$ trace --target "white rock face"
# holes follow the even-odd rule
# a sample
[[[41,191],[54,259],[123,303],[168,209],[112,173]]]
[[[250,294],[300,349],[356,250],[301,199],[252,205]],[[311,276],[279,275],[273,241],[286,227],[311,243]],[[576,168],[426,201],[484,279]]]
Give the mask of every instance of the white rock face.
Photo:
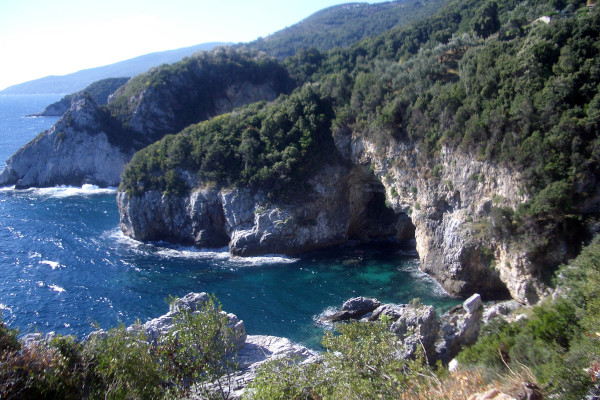
[[[255,379],[258,368],[268,361],[285,357],[291,357],[300,364],[305,364],[315,362],[319,359],[318,354],[301,345],[294,344],[288,339],[279,337],[262,335],[248,335],[246,342],[238,351],[234,360],[239,363],[239,370],[232,378],[232,386],[229,395],[229,399],[237,399],[241,397],[245,391],[248,384]]]
[[[134,152],[122,150],[111,143],[102,125],[98,121],[102,120],[101,112],[91,98],[83,95],[74,100],[70,110],[50,129],[40,135],[9,158],[4,169],[0,174],[0,186],[15,185],[18,189],[32,186],[43,187],[63,184],[80,186],[86,183],[91,183],[101,186],[118,186],[122,170]]]
[[[359,135],[340,129],[335,136],[337,147],[354,163],[369,164],[386,189],[386,199],[396,212],[409,214],[414,225],[417,249],[421,261],[420,268],[438,280],[448,292],[465,297],[477,292],[486,298],[500,298],[510,296],[522,303],[535,303],[545,292],[545,287],[537,277],[536,270],[529,260],[525,251],[517,245],[494,238],[486,231],[492,206],[515,208],[526,199],[520,188],[520,173],[476,158],[444,147],[436,158],[423,161],[416,146],[393,143],[378,147]]]
[[[130,196],[124,193],[117,194],[121,229],[127,235],[139,240],[167,240],[205,247],[228,246],[232,254],[246,256],[265,254],[294,254],[346,242],[350,237],[365,240],[395,236],[398,231],[405,231],[404,223],[411,224],[407,219],[401,220],[392,213],[388,218],[377,213],[374,217],[365,212],[366,205],[379,193],[367,191],[359,183],[366,173],[337,165],[325,168],[311,181],[314,191],[305,193],[298,201],[275,204],[270,202],[265,194],[244,189],[223,190],[199,189],[186,196],[167,196],[155,191],[148,191],[140,196]],[[381,207],[385,208],[381,195]]]

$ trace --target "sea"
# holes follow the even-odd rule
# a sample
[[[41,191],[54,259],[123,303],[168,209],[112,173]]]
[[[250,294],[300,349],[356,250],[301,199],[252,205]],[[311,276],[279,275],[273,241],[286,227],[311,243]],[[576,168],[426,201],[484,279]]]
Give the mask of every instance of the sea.
[[[115,197],[116,188],[80,187],[61,187],[21,190],[0,187],[0,311],[3,322],[24,334],[34,332],[51,332],[83,338],[97,326],[105,329],[157,317],[169,311],[167,301],[171,296],[183,296],[190,292],[206,292],[215,295],[226,311],[234,313],[245,322],[247,333],[282,336],[317,349],[325,329],[331,328],[318,323],[319,317],[333,312],[347,299],[358,296],[376,297],[382,302],[405,303],[416,297],[443,312],[460,301],[450,296],[431,278],[419,271],[419,261],[413,243],[398,245],[342,246],[294,257],[279,255],[245,258],[231,256],[226,249],[199,249],[160,242],[144,243],[130,239],[121,233]],[[56,117],[27,117],[61,98],[61,95],[0,95],[0,169],[14,152],[57,121]]]

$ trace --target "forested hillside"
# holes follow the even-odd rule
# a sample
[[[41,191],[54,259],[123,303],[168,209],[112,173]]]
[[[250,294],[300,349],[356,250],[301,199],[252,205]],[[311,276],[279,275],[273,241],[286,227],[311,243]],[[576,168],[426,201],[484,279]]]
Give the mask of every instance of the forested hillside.
[[[118,126],[111,140],[139,144],[163,138],[136,153],[123,172],[118,198],[122,227],[142,230],[158,220],[156,232],[189,230],[188,243],[209,243],[211,232],[243,254],[260,254],[262,243],[293,244],[294,235],[327,240],[346,244],[351,233],[368,237],[369,213],[375,209],[392,228],[392,237],[416,239],[421,269],[434,276],[444,287],[464,297],[478,291],[485,297],[503,300],[510,296],[526,307],[509,320],[491,318],[474,347],[458,356],[461,371],[451,374],[444,365],[429,365],[421,341],[414,361],[400,357],[405,345],[390,331],[391,319],[351,323],[324,337],[324,362],[298,365],[290,358],[265,365],[245,397],[250,399],[429,398],[466,399],[470,394],[498,387],[517,398],[528,398],[594,399],[600,394],[599,292],[600,250],[597,234],[600,230],[600,8],[583,0],[451,0],[434,15],[334,49],[304,48],[281,60],[254,49],[222,49],[139,75],[119,90],[102,115]],[[115,379],[125,398],[135,390],[120,383],[131,379],[136,390],[152,392],[148,397],[163,397],[174,379],[167,374],[153,387],[127,371]],[[327,219],[326,207],[357,216],[339,236],[326,236],[328,226],[344,218]],[[13,356],[14,332],[3,332],[7,359]],[[289,45],[283,40],[272,48],[276,55],[288,54]],[[150,359],[147,365],[153,368],[169,364]],[[345,196],[325,197],[338,189]],[[371,25],[385,14],[375,13]],[[302,215],[292,213],[304,206]]]
[[[521,190],[531,199],[516,210],[498,207],[494,213],[493,234],[522,236],[534,242],[532,257],[544,250],[547,235],[573,235],[573,245],[584,240],[596,215],[598,154],[597,143],[600,74],[599,47],[596,39],[600,28],[596,9],[587,10],[583,2],[568,4],[559,12],[549,3],[488,2],[463,1],[451,3],[436,16],[358,43],[347,49],[337,49],[324,53],[313,50],[300,52],[283,63],[298,82],[315,82],[321,95],[333,102],[336,115],[333,128],[345,127],[378,143],[397,142],[419,143],[419,162],[426,164],[445,146],[523,171]],[[546,15],[553,17],[549,24],[535,19]],[[122,187],[128,190],[134,183],[125,178]],[[165,161],[156,165],[171,165]]]
[[[405,25],[413,21],[428,17],[433,14],[444,4],[446,0],[429,0],[425,1],[401,0],[373,4],[365,3],[349,3],[331,7],[321,10],[298,23],[268,36],[249,43],[242,46],[256,50],[263,51],[272,56],[279,58],[284,58],[295,54],[300,50],[306,50],[312,48],[322,51],[346,47],[364,38],[378,35],[392,28]]]

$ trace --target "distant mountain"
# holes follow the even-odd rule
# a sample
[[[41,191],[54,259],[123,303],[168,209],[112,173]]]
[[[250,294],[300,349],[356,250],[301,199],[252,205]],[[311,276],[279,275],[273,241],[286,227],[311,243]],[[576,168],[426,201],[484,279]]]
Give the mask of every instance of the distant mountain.
[[[324,51],[340,47],[346,47],[367,37],[376,36],[392,28],[408,24],[413,21],[428,17],[436,12],[447,0],[400,0],[374,4],[362,3],[349,3],[327,8],[317,12],[298,23],[268,36],[243,45],[255,50],[263,51],[272,56],[283,58],[294,55],[298,50],[313,48]]]
[[[189,56],[199,51],[206,50],[210,50],[217,46],[226,45],[229,43],[211,42],[178,49],[152,53],[104,66],[83,70],[73,73],[61,76],[49,76],[15,85],[9,87],[1,91],[0,94],[40,94],[63,93],[67,94],[76,92],[82,90],[92,83],[106,78],[121,77],[132,77],[146,71],[152,67],[179,61],[184,57]]]

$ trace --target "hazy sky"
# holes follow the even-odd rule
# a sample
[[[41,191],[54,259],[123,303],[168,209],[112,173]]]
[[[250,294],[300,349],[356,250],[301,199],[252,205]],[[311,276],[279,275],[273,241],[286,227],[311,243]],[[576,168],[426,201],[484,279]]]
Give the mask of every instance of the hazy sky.
[[[0,90],[11,85],[51,75],[63,75],[83,69],[105,65],[152,52],[173,49],[208,42],[246,42],[268,35],[302,20],[313,13],[328,6],[350,2],[341,0],[113,0],[0,0],[0,53],[2,57],[0,64]],[[383,1],[370,0],[369,4]]]

